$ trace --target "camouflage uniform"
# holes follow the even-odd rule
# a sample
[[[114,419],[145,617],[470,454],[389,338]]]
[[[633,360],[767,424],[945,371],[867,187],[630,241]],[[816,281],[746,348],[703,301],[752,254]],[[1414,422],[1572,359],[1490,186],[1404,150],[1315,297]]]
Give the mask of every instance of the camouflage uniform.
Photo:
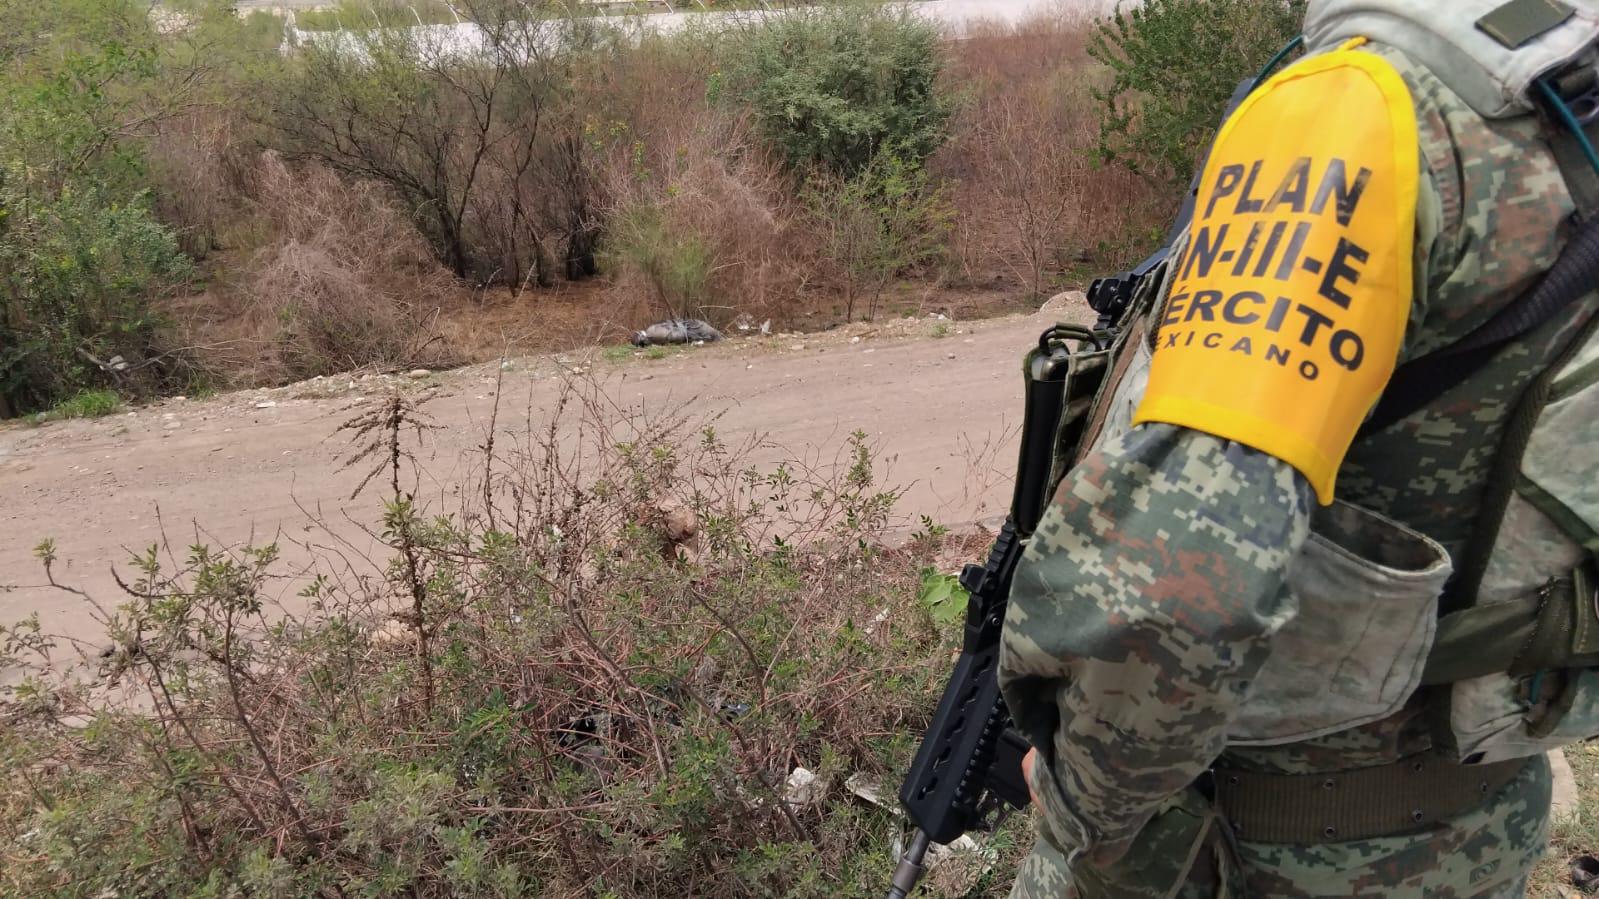
[[[1191,786],[1219,758],[1234,768],[1281,773],[1336,772],[1399,761],[1431,750],[1425,689],[1386,719],[1324,737],[1272,748],[1229,747],[1227,736],[1253,679],[1274,650],[1272,636],[1293,611],[1280,606],[1285,565],[1306,540],[1316,500],[1304,477],[1284,462],[1239,444],[1168,424],[1146,424],[1104,441],[1063,479],[1017,573],[1006,624],[1000,683],[1018,726],[1040,750],[1031,783],[1041,805],[1040,840],[1019,874],[1012,896],[1358,896],[1363,895],[1518,896],[1545,843],[1551,780],[1542,755],[1481,807],[1418,834],[1304,846],[1250,842],[1213,827],[1218,838],[1194,846],[1193,835],[1213,813]],[[1534,117],[1489,121],[1476,114],[1437,78],[1394,48],[1368,45],[1396,66],[1414,97],[1421,142],[1414,301],[1401,359],[1414,358],[1456,340],[1522,293],[1556,259],[1572,203]],[[1464,550],[1507,415],[1522,386],[1548,365],[1569,324],[1559,320],[1520,340],[1480,373],[1399,424],[1355,443],[1339,472],[1339,495],[1433,537],[1453,554]]]

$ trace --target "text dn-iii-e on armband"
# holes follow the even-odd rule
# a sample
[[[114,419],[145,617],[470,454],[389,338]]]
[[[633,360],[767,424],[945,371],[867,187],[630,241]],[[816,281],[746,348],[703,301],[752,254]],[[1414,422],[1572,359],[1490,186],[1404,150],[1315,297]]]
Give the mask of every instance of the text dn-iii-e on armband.
[[[1357,430],[1394,370],[1410,311],[1419,153],[1413,101],[1399,74],[1382,58],[1349,46],[1304,60],[1276,76],[1246,100],[1220,132],[1203,173],[1189,240],[1175,261],[1173,283],[1160,315],[1149,383],[1133,421],[1171,423],[1242,443],[1285,460],[1306,476],[1323,504],[1332,502],[1335,475]]]

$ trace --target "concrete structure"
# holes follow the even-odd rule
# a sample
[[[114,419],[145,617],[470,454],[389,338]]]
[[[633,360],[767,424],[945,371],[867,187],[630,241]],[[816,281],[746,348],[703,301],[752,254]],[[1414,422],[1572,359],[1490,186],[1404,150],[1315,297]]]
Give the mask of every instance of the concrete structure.
[[[1054,10],[1074,9],[1087,13],[1103,13],[1115,7],[1113,0],[920,0],[912,0],[905,5],[916,14],[935,22],[955,38],[978,22],[1014,24],[1035,15]],[[669,0],[659,0],[658,7],[665,11],[641,14],[632,12],[605,16],[598,21],[625,31],[652,31],[668,33],[694,26],[716,28],[756,22],[767,17],[787,14],[778,3],[765,10],[717,11],[681,11],[696,0],[670,4]],[[477,25],[465,21],[451,24],[421,24],[408,28],[420,45],[441,56],[472,57],[487,45]],[[291,19],[286,35],[286,51],[306,43],[344,45],[359,53],[360,40],[346,31],[306,31],[294,27]],[[240,0],[236,8],[242,13],[257,10],[288,13],[329,7],[327,0]],[[559,27],[553,27],[548,33],[558,33]]]

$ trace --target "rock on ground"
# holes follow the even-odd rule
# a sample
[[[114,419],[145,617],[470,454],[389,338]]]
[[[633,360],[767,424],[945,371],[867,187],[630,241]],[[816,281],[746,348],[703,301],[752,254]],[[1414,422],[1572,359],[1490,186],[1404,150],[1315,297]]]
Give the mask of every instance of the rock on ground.
[[[1573,772],[1562,750],[1557,749],[1548,753],[1553,775],[1552,806],[1552,816],[1558,818],[1574,815],[1578,811],[1580,800],[1577,786]]]

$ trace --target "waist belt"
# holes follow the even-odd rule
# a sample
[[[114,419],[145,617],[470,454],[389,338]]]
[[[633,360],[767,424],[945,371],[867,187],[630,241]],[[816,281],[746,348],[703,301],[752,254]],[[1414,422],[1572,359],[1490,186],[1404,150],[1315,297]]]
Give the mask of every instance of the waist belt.
[[[1395,836],[1417,832],[1478,807],[1516,777],[1531,760],[1522,758],[1489,764],[1467,765],[1430,754],[1387,765],[1322,774],[1270,774],[1218,767],[1213,770],[1217,804],[1238,837],[1251,842],[1313,844]]]

